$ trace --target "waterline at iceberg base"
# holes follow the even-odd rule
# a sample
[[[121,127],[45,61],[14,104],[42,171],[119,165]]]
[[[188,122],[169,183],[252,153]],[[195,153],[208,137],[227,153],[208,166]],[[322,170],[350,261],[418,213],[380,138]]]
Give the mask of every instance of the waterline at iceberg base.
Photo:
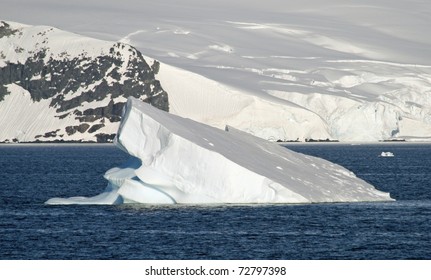
[[[121,166],[108,170],[104,176],[109,182],[104,192],[93,197],[51,198],[45,204],[113,204],[130,203],[169,204],[182,203],[186,204],[239,203],[310,203],[333,202],[386,201],[393,200],[388,193],[381,192],[346,169],[338,165],[322,159],[297,153],[273,143],[253,136],[228,126],[225,131],[167,113],[133,98],[129,97],[115,142],[118,147],[131,155],[131,159]]]

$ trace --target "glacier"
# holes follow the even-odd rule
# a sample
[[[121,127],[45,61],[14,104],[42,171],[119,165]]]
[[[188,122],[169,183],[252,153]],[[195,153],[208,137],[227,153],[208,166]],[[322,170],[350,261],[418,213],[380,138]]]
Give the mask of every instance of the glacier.
[[[326,160],[294,152],[277,144],[251,135],[229,126],[222,130],[160,110],[134,98],[130,97],[127,102],[115,141],[116,146],[131,155],[130,160],[120,166],[108,170],[104,176],[109,182],[104,192],[94,197],[51,198],[45,204],[110,204],[133,203],[156,204],[203,204],[226,203],[230,204],[277,203],[310,203],[333,202],[384,201],[393,200],[388,193],[381,192],[346,169]]]
[[[383,140],[431,141],[431,57],[429,53],[431,46],[431,37],[427,36],[431,17],[431,2],[423,0],[410,1],[364,0],[306,0],[278,0],[254,1],[206,0],[163,1],[137,0],[110,1],[96,0],[91,1],[77,0],[73,2],[49,0],[2,0],[0,19],[22,22],[27,24],[54,26],[60,29],[101,40],[130,44],[150,58],[161,62],[159,72],[155,77],[169,95],[169,112],[223,129],[226,123],[262,138],[275,140],[336,139],[343,142],[375,142]],[[70,9],[78,11],[71,16]]]

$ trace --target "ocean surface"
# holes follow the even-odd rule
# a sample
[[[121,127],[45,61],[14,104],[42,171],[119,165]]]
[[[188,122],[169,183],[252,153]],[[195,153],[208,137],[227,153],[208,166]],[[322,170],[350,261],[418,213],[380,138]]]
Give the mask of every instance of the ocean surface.
[[[316,144],[288,144],[289,149],[330,160],[346,167],[382,191],[390,192],[397,202],[379,203],[353,203],[294,205],[151,206],[133,205],[107,206],[55,206],[43,205],[51,197],[89,196],[100,194],[107,184],[102,176],[105,171],[125,161],[128,157],[125,153],[110,145],[0,145],[0,259],[347,259],[431,259],[431,144],[400,144],[370,145]],[[382,151],[392,151],[396,157],[378,157]]]

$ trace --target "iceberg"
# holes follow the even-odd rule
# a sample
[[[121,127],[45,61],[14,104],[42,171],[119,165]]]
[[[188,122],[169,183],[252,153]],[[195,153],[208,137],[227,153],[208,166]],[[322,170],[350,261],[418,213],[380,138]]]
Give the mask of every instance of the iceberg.
[[[108,204],[131,203],[160,204],[202,204],[225,203],[239,204],[268,203],[311,203],[334,202],[383,201],[393,200],[388,193],[381,192],[368,183],[357,177],[350,171],[326,160],[294,152],[275,143],[258,138],[229,126],[222,130],[185,118],[173,115],[155,108],[134,98],[129,98],[125,107],[122,120],[115,141],[116,146],[131,155],[130,160],[121,166],[108,170],[104,176],[110,182],[103,193],[94,197],[51,198],[46,204]]]
[[[391,152],[381,152],[380,157],[394,157],[394,154]]]

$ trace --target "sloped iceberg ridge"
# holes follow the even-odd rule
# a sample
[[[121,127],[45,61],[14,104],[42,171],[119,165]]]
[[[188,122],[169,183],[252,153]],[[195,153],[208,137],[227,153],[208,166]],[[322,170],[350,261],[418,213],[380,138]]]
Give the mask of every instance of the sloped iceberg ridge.
[[[118,147],[131,155],[131,159],[122,166],[108,170],[104,176],[109,182],[104,192],[94,197],[51,198],[46,204],[111,204],[132,203],[165,204],[185,203],[194,204],[225,203],[306,203],[372,201],[392,201],[389,194],[376,190],[373,186],[358,178],[351,172],[340,166],[319,158],[308,156],[291,151],[274,143],[253,136],[228,126],[225,131],[214,128],[198,122],[173,115],[155,108],[134,98],[129,97],[115,142]]]

